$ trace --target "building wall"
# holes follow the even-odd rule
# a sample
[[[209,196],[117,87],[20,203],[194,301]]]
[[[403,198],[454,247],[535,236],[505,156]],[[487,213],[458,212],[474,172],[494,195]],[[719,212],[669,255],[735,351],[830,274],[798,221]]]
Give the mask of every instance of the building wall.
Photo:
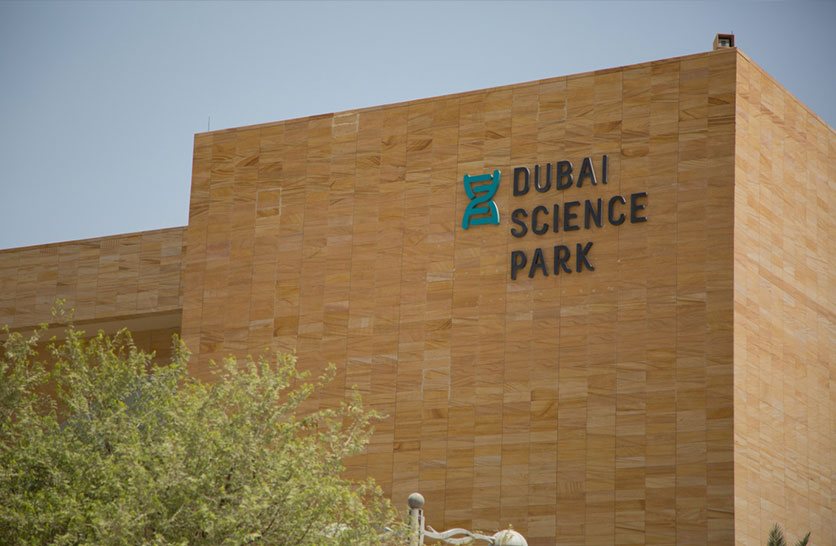
[[[426,494],[428,522],[436,528],[456,526],[490,530],[512,523],[535,544],[762,544],[772,523],[782,523],[792,538],[812,530],[814,544],[833,544],[836,410],[833,245],[834,132],[741,53],[727,50],[457,95],[196,135],[189,227],[0,251],[0,322],[18,330],[50,321],[54,299],[65,298],[86,331],[130,326],[139,346],[169,357],[171,334],[181,331],[194,354],[193,373],[205,377],[208,360],[272,350],[295,350],[303,367],[318,371],[329,361],[338,364],[338,378],[315,404],[335,405],[356,385],[370,405],[386,414],[367,453],[348,462],[352,476],[373,475],[397,504],[414,490]],[[516,238],[510,234],[512,209],[646,192],[648,222]],[[608,155],[608,183],[514,197],[512,168],[592,157],[597,168]],[[550,264],[553,245],[592,242],[590,271],[509,278],[511,251],[543,248]],[[461,228],[466,202],[462,178],[496,169],[504,174],[496,200],[502,213],[502,225]]]
[[[724,50],[694,56],[407,103],[197,135],[183,277],[183,335],[194,354],[193,373],[205,377],[207,360],[274,349],[297,351],[303,368],[320,369],[328,361],[338,364],[338,378],[317,404],[334,405],[355,384],[372,406],[386,413],[367,454],[350,462],[353,475],[373,475],[397,503],[414,490],[425,494],[430,525],[494,529],[513,523],[534,544],[730,544],[734,538],[732,373],[735,72],[736,52]],[[647,191],[647,222],[517,239],[509,234],[512,208]],[[519,197],[512,196],[512,167],[605,155],[609,158],[608,184]],[[595,243],[591,255],[595,271],[510,280],[510,251],[588,241]],[[502,169],[503,181],[495,199],[504,217],[501,226],[460,227],[466,204],[462,176]]]
[[[810,530],[813,544],[834,544],[836,525],[834,510],[836,443],[836,370],[833,355],[836,333],[834,247],[834,132],[752,62],[741,55],[738,69],[737,148],[735,171],[734,309],[735,523],[738,544],[764,544],[770,526],[779,522],[794,541]]]
[[[124,327],[129,329],[134,346],[148,353],[153,353],[155,361],[159,363],[169,363],[174,353],[173,348],[173,336],[180,334],[179,324],[169,327],[134,327],[122,321],[114,321],[106,324],[97,323],[74,325],[85,332],[84,339],[88,341],[96,336],[99,330],[103,330],[106,334],[113,335]],[[36,346],[37,359],[46,364],[48,369],[55,363],[53,355],[50,349],[53,343],[61,344],[65,339],[65,332],[64,325],[59,324],[49,329],[39,337],[40,341]],[[46,388],[50,394],[55,394],[54,385],[50,383]]]
[[[55,322],[50,312],[57,298],[66,299],[66,307],[74,309],[74,319],[80,323],[132,318],[152,314],[178,313],[181,307],[180,278],[183,227],[5,250],[0,251],[0,325],[6,324],[14,329]]]

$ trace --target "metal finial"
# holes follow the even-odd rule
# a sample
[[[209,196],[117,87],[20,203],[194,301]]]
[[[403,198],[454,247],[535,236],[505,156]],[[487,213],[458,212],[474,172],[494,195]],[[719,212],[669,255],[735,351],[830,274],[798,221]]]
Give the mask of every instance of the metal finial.
[[[408,500],[408,504],[411,509],[419,509],[423,508],[425,501],[424,497],[419,493],[416,492],[409,495]]]

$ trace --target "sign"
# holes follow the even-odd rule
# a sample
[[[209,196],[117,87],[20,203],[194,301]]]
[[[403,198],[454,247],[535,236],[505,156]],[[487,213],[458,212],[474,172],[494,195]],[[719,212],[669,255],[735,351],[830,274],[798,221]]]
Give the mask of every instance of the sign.
[[[617,226],[646,222],[647,192],[638,192],[627,195],[615,194],[611,196],[538,205],[531,208],[516,208],[510,213],[511,224],[510,233],[514,238],[539,237],[549,234],[565,234],[602,228],[606,224]],[[513,169],[513,197],[519,197],[534,192],[544,194],[564,191],[572,187],[581,188],[608,184],[608,155],[602,155],[597,171],[592,157],[584,157],[577,171],[571,161],[565,160],[532,167],[520,166]],[[596,270],[590,255],[594,244],[592,240],[536,248],[532,251],[512,250],[510,256],[510,275],[512,280],[524,273],[530,278]],[[470,200],[465,210],[462,222],[463,230],[476,225],[500,224],[500,215],[497,206],[492,200],[499,188],[501,172],[496,170],[491,174],[464,176],[464,189]]]
[[[498,207],[492,200],[498,189],[502,173],[498,170],[494,170],[493,174],[485,174],[473,176],[464,175],[464,189],[470,201],[465,210],[462,221],[463,230],[473,225],[481,225],[492,224],[499,225],[500,219]]]

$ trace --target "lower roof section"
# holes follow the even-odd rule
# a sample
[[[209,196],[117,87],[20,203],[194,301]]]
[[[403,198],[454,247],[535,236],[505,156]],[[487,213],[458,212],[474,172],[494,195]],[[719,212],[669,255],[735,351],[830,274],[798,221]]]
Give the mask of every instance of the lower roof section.
[[[99,326],[111,321],[118,321],[124,326],[127,321],[154,322],[162,316],[166,323],[177,317],[182,306],[180,290],[184,227],[172,228],[13,249],[0,251],[0,324],[16,329],[28,328],[43,323],[55,323],[51,312],[57,299],[64,299],[66,308],[75,310],[73,317],[76,323]]]

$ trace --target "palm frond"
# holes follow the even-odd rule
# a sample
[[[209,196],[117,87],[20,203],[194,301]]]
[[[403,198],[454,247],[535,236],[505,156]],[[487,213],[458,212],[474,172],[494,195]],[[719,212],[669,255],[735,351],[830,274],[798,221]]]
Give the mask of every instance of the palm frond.
[[[776,523],[770,531],[768,539],[767,546],[787,546],[781,527]]]

